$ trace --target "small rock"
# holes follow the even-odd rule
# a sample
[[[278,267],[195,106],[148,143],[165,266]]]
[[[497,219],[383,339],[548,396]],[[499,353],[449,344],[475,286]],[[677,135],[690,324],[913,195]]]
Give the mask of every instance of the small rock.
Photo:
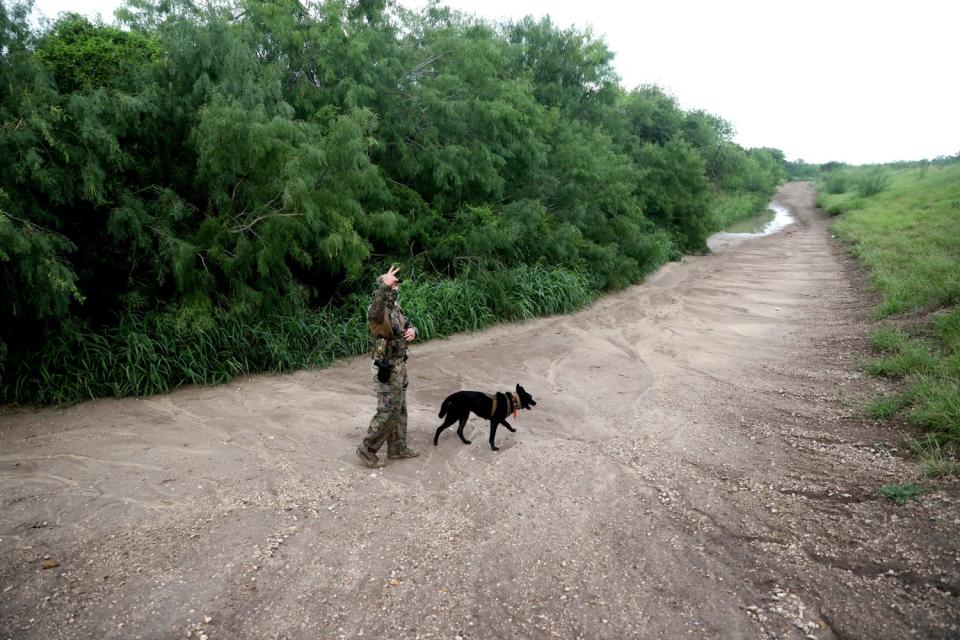
[[[60,563],[57,561],[49,558],[42,560],[41,567],[44,569],[51,569],[60,566]]]
[[[203,621],[208,624],[212,622],[212,617],[208,616],[204,616]]]

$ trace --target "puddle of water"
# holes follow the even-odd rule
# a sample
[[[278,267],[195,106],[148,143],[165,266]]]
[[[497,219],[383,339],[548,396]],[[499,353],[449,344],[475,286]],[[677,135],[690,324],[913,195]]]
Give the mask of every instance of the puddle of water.
[[[756,214],[740,220],[732,224],[726,229],[711,236],[708,240],[708,247],[712,250],[737,244],[747,239],[761,237],[773,234],[794,223],[795,219],[787,208],[777,203],[770,203],[768,210],[762,213]]]
[[[722,231],[729,233],[741,233],[758,234],[763,233],[763,231],[770,222],[774,221],[776,213],[768,208],[766,211],[758,214],[752,215],[735,222]]]

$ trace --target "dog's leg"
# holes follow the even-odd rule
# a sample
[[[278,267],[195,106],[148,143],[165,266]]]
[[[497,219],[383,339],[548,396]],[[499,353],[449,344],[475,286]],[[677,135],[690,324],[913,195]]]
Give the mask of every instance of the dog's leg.
[[[500,422],[509,430],[512,432],[516,432],[516,429],[511,426],[506,420],[501,420]]]
[[[442,432],[447,428],[451,426],[456,421],[456,417],[448,414],[442,425],[438,427],[435,433],[434,442],[434,446],[437,446],[439,437]]]
[[[493,451],[497,451],[500,449],[495,446],[495,437],[498,425],[498,420],[490,420],[490,437],[489,439],[490,445]]]
[[[468,445],[471,444],[471,441],[467,440],[464,435],[464,429],[466,424],[469,417],[469,413],[468,413],[461,418],[460,417],[460,422],[459,427],[457,431],[457,435],[459,436],[463,443]]]

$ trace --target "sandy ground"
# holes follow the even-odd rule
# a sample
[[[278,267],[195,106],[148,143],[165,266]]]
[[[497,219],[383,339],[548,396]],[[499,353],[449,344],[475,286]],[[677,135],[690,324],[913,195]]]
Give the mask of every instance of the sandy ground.
[[[877,493],[883,483],[918,480],[903,444],[907,432],[862,421],[857,409],[876,384],[857,373],[872,306],[861,277],[832,240],[807,184],[790,184],[776,198],[799,222],[772,236],[738,243],[719,238],[715,254],[668,265],[646,282],[576,313],[415,346],[410,363],[410,442],[424,454],[371,473],[353,455],[375,406],[367,359],[359,358],[325,370],[243,378],[217,388],[187,388],[165,396],[89,402],[65,409],[0,415],[0,639],[5,638],[839,638],[957,638],[960,634],[960,485],[926,480],[933,493],[900,508]],[[504,390],[520,381],[540,404],[513,421],[517,434],[499,430],[500,453],[490,452],[483,422],[471,420],[466,447],[449,431],[432,447],[440,401],[454,389]]]

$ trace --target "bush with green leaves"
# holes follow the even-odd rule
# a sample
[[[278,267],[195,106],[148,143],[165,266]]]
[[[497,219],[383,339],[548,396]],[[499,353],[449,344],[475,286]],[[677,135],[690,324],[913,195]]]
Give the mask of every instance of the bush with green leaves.
[[[881,192],[886,189],[889,183],[890,177],[886,169],[882,167],[874,167],[859,174],[856,179],[856,185],[857,193],[862,197],[868,197]]]
[[[609,48],[585,30],[557,28],[549,19],[494,24],[435,5],[414,12],[384,2],[128,0],[117,27],[68,14],[40,32],[30,29],[26,4],[0,6],[0,401],[53,402],[93,396],[152,393],[187,383],[215,383],[238,373],[319,365],[362,348],[355,329],[370,282],[391,263],[402,264],[416,313],[432,319],[430,305],[440,306],[430,336],[486,326],[491,322],[572,310],[604,291],[626,287],[685,251],[701,251],[718,218],[710,213],[715,199],[731,197],[742,203],[768,198],[784,174],[782,154],[775,150],[746,150],[733,143],[729,123],[702,111],[684,112],[673,98],[654,86],[627,92],[619,86]]]
[[[928,489],[907,483],[909,484],[891,484],[883,485],[880,490],[881,494],[899,505],[904,505],[911,499],[919,500],[922,495],[929,493]]]
[[[823,191],[830,194],[841,194],[846,192],[849,187],[849,177],[844,171],[836,171],[829,174],[824,181]]]

